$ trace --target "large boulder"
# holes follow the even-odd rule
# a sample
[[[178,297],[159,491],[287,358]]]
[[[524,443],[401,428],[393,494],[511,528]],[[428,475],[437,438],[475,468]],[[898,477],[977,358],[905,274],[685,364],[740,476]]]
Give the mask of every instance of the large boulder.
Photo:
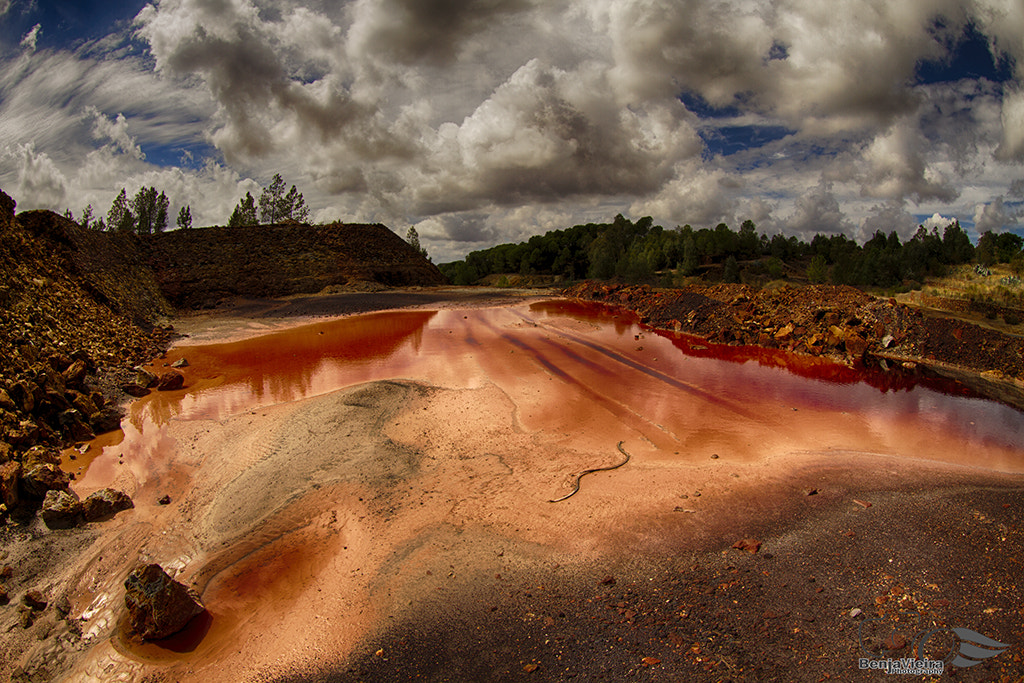
[[[96,434],[102,434],[120,429],[122,415],[119,409],[114,406],[107,406],[90,416],[89,420],[93,429]]]
[[[66,490],[70,483],[70,476],[57,465],[44,463],[35,465],[25,470],[21,479],[22,489],[28,498],[42,500],[49,490]]]
[[[128,627],[130,635],[145,639],[158,639],[167,637],[183,629],[191,619],[205,611],[199,596],[191,589],[173,579],[156,563],[137,567],[125,581],[125,602],[128,612]]]
[[[113,515],[120,511],[133,508],[133,502],[127,494],[112,488],[106,488],[94,492],[85,498],[82,504],[85,519],[90,522],[97,521]]]
[[[40,515],[48,528],[53,529],[62,529],[76,526],[84,508],[77,495],[72,490],[49,490],[44,498]]]

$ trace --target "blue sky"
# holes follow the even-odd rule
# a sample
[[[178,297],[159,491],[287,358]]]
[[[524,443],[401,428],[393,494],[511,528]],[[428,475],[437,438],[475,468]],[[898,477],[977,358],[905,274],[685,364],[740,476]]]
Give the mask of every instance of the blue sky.
[[[807,236],[840,231],[862,241],[878,229],[910,235],[920,223],[941,227],[954,218],[971,231],[1024,229],[1024,6],[1014,0],[906,0],[900,3],[803,0],[358,0],[345,1],[163,0],[157,3],[0,1],[0,185],[20,207],[106,211],[121,187],[155,186],[169,194],[173,209],[188,203],[197,224],[223,224],[245,191],[256,193],[278,172],[303,192],[316,220],[381,221],[402,235],[413,224],[436,261],[576,223],[648,215],[667,227],[755,221],[760,230]]]

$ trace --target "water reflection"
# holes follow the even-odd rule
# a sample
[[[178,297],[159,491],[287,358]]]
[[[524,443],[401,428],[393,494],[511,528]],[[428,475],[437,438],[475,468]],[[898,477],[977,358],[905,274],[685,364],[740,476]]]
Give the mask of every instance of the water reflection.
[[[382,312],[320,323],[233,343],[175,348],[164,363],[187,357],[185,390],[153,394],[135,403],[121,443],[104,442],[104,456],[91,466],[82,458],[68,468],[86,475],[85,490],[105,485],[123,461],[141,484],[174,450],[165,428],[171,420],[218,420],[260,408],[294,401],[369,381],[404,378],[450,388],[474,388],[486,383],[498,386],[514,403],[521,429],[568,434],[615,425],[634,431],[665,452],[683,455],[724,448],[747,460],[761,456],[767,449],[837,448],[961,462],[1008,471],[1024,470],[1019,444],[1024,443],[1024,415],[995,402],[958,395],[959,385],[928,383],[908,373],[850,368],[824,359],[756,348],[714,345],[690,336],[646,330],[631,316],[611,313],[607,307],[576,302],[554,301],[516,307],[462,310]]]

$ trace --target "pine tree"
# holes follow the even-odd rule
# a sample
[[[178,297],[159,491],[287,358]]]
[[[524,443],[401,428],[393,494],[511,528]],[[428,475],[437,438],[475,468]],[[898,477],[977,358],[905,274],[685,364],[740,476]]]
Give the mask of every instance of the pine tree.
[[[259,214],[260,222],[264,224],[273,224],[277,223],[285,217],[280,213],[284,203],[285,195],[285,183],[280,174],[275,174],[270,185],[263,190],[259,200]]]
[[[188,229],[192,227],[192,219],[189,205],[181,206],[177,220],[177,228]]]
[[[92,222],[93,214],[93,208],[90,202],[82,212],[82,217],[79,223],[82,228],[87,229],[91,227],[95,228],[97,226]]]
[[[130,209],[125,188],[122,189],[114,201],[108,213],[107,220],[108,229],[118,231],[129,231],[135,228],[136,221]]]
[[[167,228],[168,221],[169,200],[165,193],[162,190],[156,200],[156,214],[153,226],[154,232],[161,233]]]
[[[231,216],[228,221],[228,227],[239,227],[257,225],[257,212],[255,200],[248,191],[244,198],[237,203]]]

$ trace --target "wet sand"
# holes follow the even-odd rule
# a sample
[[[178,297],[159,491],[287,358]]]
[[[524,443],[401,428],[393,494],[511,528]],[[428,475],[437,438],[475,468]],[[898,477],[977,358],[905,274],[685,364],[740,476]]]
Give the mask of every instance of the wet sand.
[[[225,334],[230,343],[177,346],[155,369],[185,356],[186,390],[152,395],[135,403],[122,440],[66,465],[77,472],[79,496],[111,484],[132,494],[137,508],[89,531],[97,535],[61,579],[73,597],[72,613],[85,618],[88,645],[70,675],[86,680],[396,680],[398,675],[448,681],[520,676],[559,681],[569,668],[578,680],[699,677],[758,680],[751,661],[738,673],[739,658],[702,669],[685,625],[710,622],[731,598],[712,592],[711,606],[676,607],[664,624],[652,618],[658,596],[693,587],[680,573],[699,571],[701,582],[742,570],[767,577],[746,610],[844,623],[837,606],[806,607],[805,586],[786,588],[808,557],[855,537],[840,534],[879,522],[908,527],[905,567],[878,558],[876,543],[862,543],[857,579],[839,572],[852,555],[813,570],[845,611],[861,603],[838,594],[859,584],[867,602],[888,581],[921,592],[930,580],[912,567],[913,548],[924,558],[936,529],[918,524],[970,490],[987,499],[1022,489],[1024,420],[1010,408],[918,387],[883,393],[869,385],[834,381],[842,372],[819,361],[768,353],[730,364],[708,356],[709,347],[694,338],[654,334],[596,308],[527,302],[499,307],[422,309],[281,327],[264,336]],[[133,644],[116,635],[125,575],[138,560],[158,562],[200,591],[211,616],[176,643]],[[985,631],[993,638],[1014,638],[1016,584],[992,594],[997,613],[959,604],[961,619],[1005,618]],[[658,660],[679,652],[676,668],[643,662],[643,655],[602,640],[594,605],[617,619]],[[1001,557],[1020,563],[1020,506],[1002,506]],[[571,490],[577,472],[620,462],[619,441],[632,457],[626,467],[585,476],[576,496],[550,503]],[[744,537],[764,542],[759,555],[729,549]],[[544,634],[565,625],[557,654]],[[790,650],[822,649],[795,636]],[[838,674],[856,665],[832,657]],[[756,563],[779,557],[771,570]]]

